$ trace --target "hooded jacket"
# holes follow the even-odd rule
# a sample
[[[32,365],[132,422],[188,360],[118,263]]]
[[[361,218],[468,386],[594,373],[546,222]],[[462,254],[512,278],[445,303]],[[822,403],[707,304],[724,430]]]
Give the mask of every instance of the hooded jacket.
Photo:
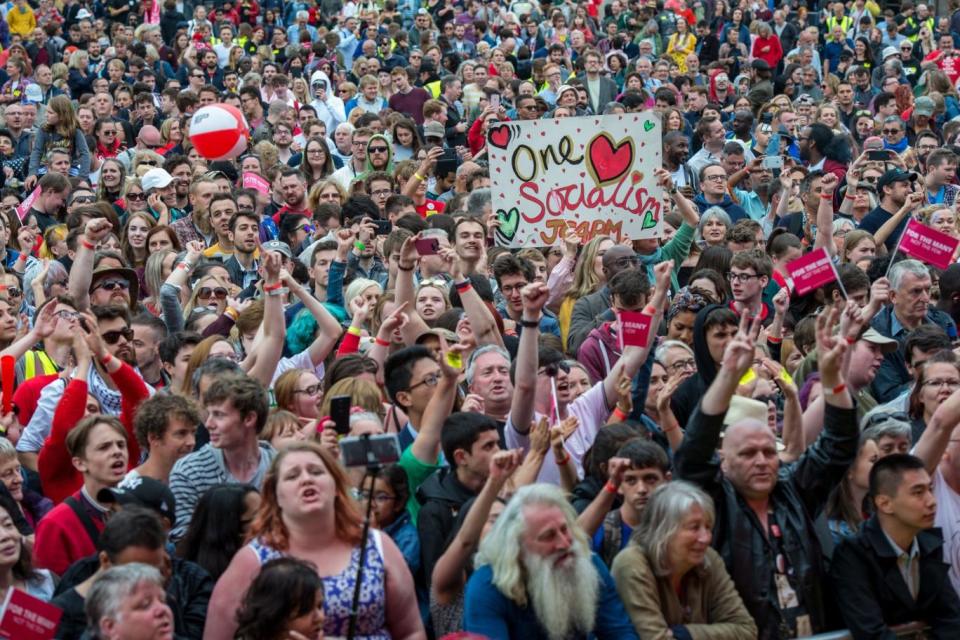
[[[368,174],[374,171],[383,171],[392,176],[394,173],[394,157],[393,146],[389,138],[382,134],[374,134],[369,140],[367,144],[364,171],[355,178],[354,181],[364,180]],[[385,167],[381,169],[375,169],[372,164],[369,150],[371,145],[376,142],[383,142],[387,147],[387,163]]]
[[[699,193],[694,199],[694,202],[698,208],[700,214],[702,214],[708,209],[715,206],[724,210],[730,218],[732,223],[736,223],[738,220],[750,218],[744,209],[734,202],[728,194],[724,194],[722,202],[716,204],[707,202],[703,193]]]
[[[447,547],[448,539],[453,531],[455,522],[460,510],[475,494],[458,480],[455,469],[443,467],[427,479],[417,490],[416,497],[422,506],[417,516],[417,526],[420,539],[420,550],[424,575],[429,586],[434,566]]]
[[[612,322],[605,322],[590,332],[578,350],[577,359],[586,369],[593,383],[603,380],[616,364],[621,355],[618,337],[614,334]]]
[[[716,376],[717,368],[710,354],[705,335],[705,322],[708,315],[715,310],[726,308],[721,304],[714,304],[703,308],[696,316],[693,333],[694,339],[693,348],[697,371],[681,384],[671,399],[671,408],[681,428],[686,429],[687,423],[695,408],[705,392]]]

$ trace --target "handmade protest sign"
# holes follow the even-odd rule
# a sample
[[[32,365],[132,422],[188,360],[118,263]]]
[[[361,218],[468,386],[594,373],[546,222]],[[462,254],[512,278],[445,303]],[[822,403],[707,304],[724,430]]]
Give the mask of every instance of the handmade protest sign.
[[[621,311],[617,314],[620,326],[618,333],[619,346],[621,350],[627,346],[631,346],[646,347],[649,335],[651,328],[653,316],[642,312],[626,311]]]
[[[898,249],[904,253],[940,269],[946,269],[953,261],[953,257],[960,242],[959,240],[925,225],[913,219],[910,219],[899,241]]]
[[[801,296],[832,282],[839,279],[833,263],[826,250],[822,247],[786,264],[786,268],[792,280],[795,294]]]
[[[652,112],[498,123],[488,129],[487,152],[490,166],[492,201],[497,226],[495,236],[498,245],[510,247],[546,246],[561,242],[560,229],[567,226],[584,244],[596,235],[610,235],[616,240],[661,237],[663,227],[662,190],[656,183],[653,170],[661,165],[661,124],[659,115]]]
[[[270,194],[270,184],[267,179],[254,172],[244,172],[242,178],[242,184],[244,189],[251,188],[263,194]]]
[[[17,206],[15,210],[18,216],[19,221],[23,223],[35,203],[41,192],[41,188],[38,184],[33,191],[28,195],[26,199]]]

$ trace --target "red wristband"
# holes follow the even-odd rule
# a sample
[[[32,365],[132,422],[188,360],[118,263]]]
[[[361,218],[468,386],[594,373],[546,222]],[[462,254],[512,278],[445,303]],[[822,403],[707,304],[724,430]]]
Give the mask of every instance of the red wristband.
[[[770,336],[768,336],[767,341],[774,344],[779,344],[782,342],[782,338],[777,338]]]
[[[837,395],[845,391],[846,387],[845,382],[833,387],[832,391],[831,391],[833,395]]]
[[[100,359],[100,363],[105,367],[109,366],[110,363],[113,359],[113,355],[109,353],[107,353],[104,357]]]
[[[613,484],[612,482],[608,481],[604,487],[604,491],[613,494],[618,494],[618,487]]]
[[[283,287],[283,282],[278,282],[271,285],[263,285],[263,292],[269,292],[278,290]]]
[[[618,406],[613,410],[612,415],[622,421],[627,420],[628,416]]]
[[[556,462],[558,466],[563,466],[567,464],[570,460],[571,456],[565,451],[564,452],[564,457],[562,458],[558,458],[557,457]]]
[[[81,240],[81,245],[85,248],[92,251],[95,250],[96,246],[92,243],[88,242],[85,238]]]
[[[376,345],[386,347],[390,346],[390,342],[386,340],[384,340],[378,337],[376,337],[374,341]]]
[[[832,200],[833,198],[833,194],[826,194],[822,193],[821,192],[820,197],[825,200]]]
[[[856,343],[856,339],[855,338],[845,337],[846,342],[850,345],[854,345]]]

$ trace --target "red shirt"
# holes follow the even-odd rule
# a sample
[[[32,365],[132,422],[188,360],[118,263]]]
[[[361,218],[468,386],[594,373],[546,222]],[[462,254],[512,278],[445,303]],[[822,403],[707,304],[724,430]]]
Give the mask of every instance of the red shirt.
[[[417,213],[423,218],[443,212],[445,207],[445,203],[436,200],[426,199],[423,204],[416,207]]]
[[[61,576],[73,562],[96,553],[97,549],[80,519],[68,503],[61,503],[41,519],[37,527],[33,556],[35,567],[49,570]],[[103,515],[95,512],[78,490],[73,496],[90,516],[97,530],[101,533],[106,525]]]

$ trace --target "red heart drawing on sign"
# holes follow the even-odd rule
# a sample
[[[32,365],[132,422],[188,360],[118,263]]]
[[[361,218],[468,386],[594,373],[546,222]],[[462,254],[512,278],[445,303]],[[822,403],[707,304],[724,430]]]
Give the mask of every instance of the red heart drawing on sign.
[[[503,124],[489,130],[488,138],[490,143],[495,146],[502,149],[506,149],[511,139],[511,131],[508,125]]]
[[[627,138],[616,144],[605,131],[593,138],[588,145],[587,153],[588,161],[588,168],[598,185],[601,185],[617,181],[632,168],[634,157],[634,144],[632,138]]]

